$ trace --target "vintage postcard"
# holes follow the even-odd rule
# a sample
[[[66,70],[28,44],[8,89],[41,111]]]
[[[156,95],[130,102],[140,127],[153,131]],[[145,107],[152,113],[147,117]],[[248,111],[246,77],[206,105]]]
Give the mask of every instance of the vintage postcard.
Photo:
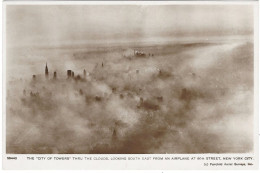
[[[68,1],[62,2],[19,2],[4,2],[4,56],[3,127],[4,135],[3,144],[4,148],[3,159],[4,169],[258,169],[258,163],[258,60],[258,1],[212,2],[208,1],[198,2],[177,2],[171,1],[151,2],[147,1],[141,2],[72,2]]]

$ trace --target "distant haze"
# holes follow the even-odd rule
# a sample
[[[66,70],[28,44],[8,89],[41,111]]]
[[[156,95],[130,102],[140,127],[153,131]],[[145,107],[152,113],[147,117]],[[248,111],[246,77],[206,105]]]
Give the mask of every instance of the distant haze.
[[[91,44],[93,42],[102,42],[130,40],[139,41],[156,37],[172,38],[190,36],[216,36],[239,35],[251,35],[253,32],[253,6],[225,5],[185,5],[187,6],[179,5],[156,6],[126,5],[96,6],[86,5],[51,5],[45,6],[31,5],[23,6],[9,5],[7,8],[7,47],[34,46],[53,46],[51,45],[61,46],[66,44],[83,43]]]

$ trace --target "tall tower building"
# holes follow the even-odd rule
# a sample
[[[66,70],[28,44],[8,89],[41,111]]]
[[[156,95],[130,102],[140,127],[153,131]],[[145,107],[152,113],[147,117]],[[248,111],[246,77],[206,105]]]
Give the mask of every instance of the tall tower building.
[[[70,78],[72,73],[72,71],[71,70],[67,70],[67,77]]]
[[[86,78],[86,72],[85,68],[83,72],[84,78]]]
[[[36,79],[36,75],[33,75],[33,79],[35,82]]]
[[[47,63],[46,61],[45,73],[45,77],[48,78],[48,70]]]
[[[53,77],[53,79],[56,79],[57,77],[57,72],[55,70]]]
[[[115,128],[113,131],[112,137],[112,141],[115,142],[117,141],[117,133]]]

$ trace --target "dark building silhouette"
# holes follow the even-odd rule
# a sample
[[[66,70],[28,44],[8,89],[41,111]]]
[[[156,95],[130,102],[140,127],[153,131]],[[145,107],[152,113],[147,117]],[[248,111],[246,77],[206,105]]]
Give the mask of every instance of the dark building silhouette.
[[[56,79],[57,78],[57,74],[55,70],[53,77],[53,79]]]
[[[34,80],[36,80],[36,75],[33,75],[32,78]]]
[[[30,95],[32,97],[39,97],[39,92],[33,93],[31,90]]]
[[[76,80],[80,80],[81,78],[80,74],[79,76],[78,74],[76,77]]]
[[[117,134],[116,129],[113,130],[112,139],[113,141],[117,141]]]
[[[100,96],[95,96],[95,100],[99,102],[103,100],[102,99]]]
[[[163,96],[159,96],[155,98],[160,102],[164,101],[163,100]]]
[[[72,70],[71,75],[71,77],[75,78],[74,77],[74,72]]]
[[[72,71],[71,70],[67,70],[67,77],[70,78],[72,74]]]
[[[80,96],[81,95],[83,95],[84,94],[81,88],[79,91]]]
[[[86,77],[86,70],[84,68],[83,75],[85,79]]]
[[[48,78],[48,73],[49,75],[48,70],[47,63],[46,61],[45,73],[45,77]]]
[[[112,90],[112,92],[116,92],[117,88],[115,87],[113,87]]]
[[[102,63],[102,68],[104,65],[102,61]]]

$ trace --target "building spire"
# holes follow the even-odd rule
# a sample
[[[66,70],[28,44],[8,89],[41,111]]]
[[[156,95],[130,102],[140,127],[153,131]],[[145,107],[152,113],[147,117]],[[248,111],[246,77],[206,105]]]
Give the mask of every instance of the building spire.
[[[47,63],[46,61],[45,73],[45,77],[48,78],[48,68]]]

